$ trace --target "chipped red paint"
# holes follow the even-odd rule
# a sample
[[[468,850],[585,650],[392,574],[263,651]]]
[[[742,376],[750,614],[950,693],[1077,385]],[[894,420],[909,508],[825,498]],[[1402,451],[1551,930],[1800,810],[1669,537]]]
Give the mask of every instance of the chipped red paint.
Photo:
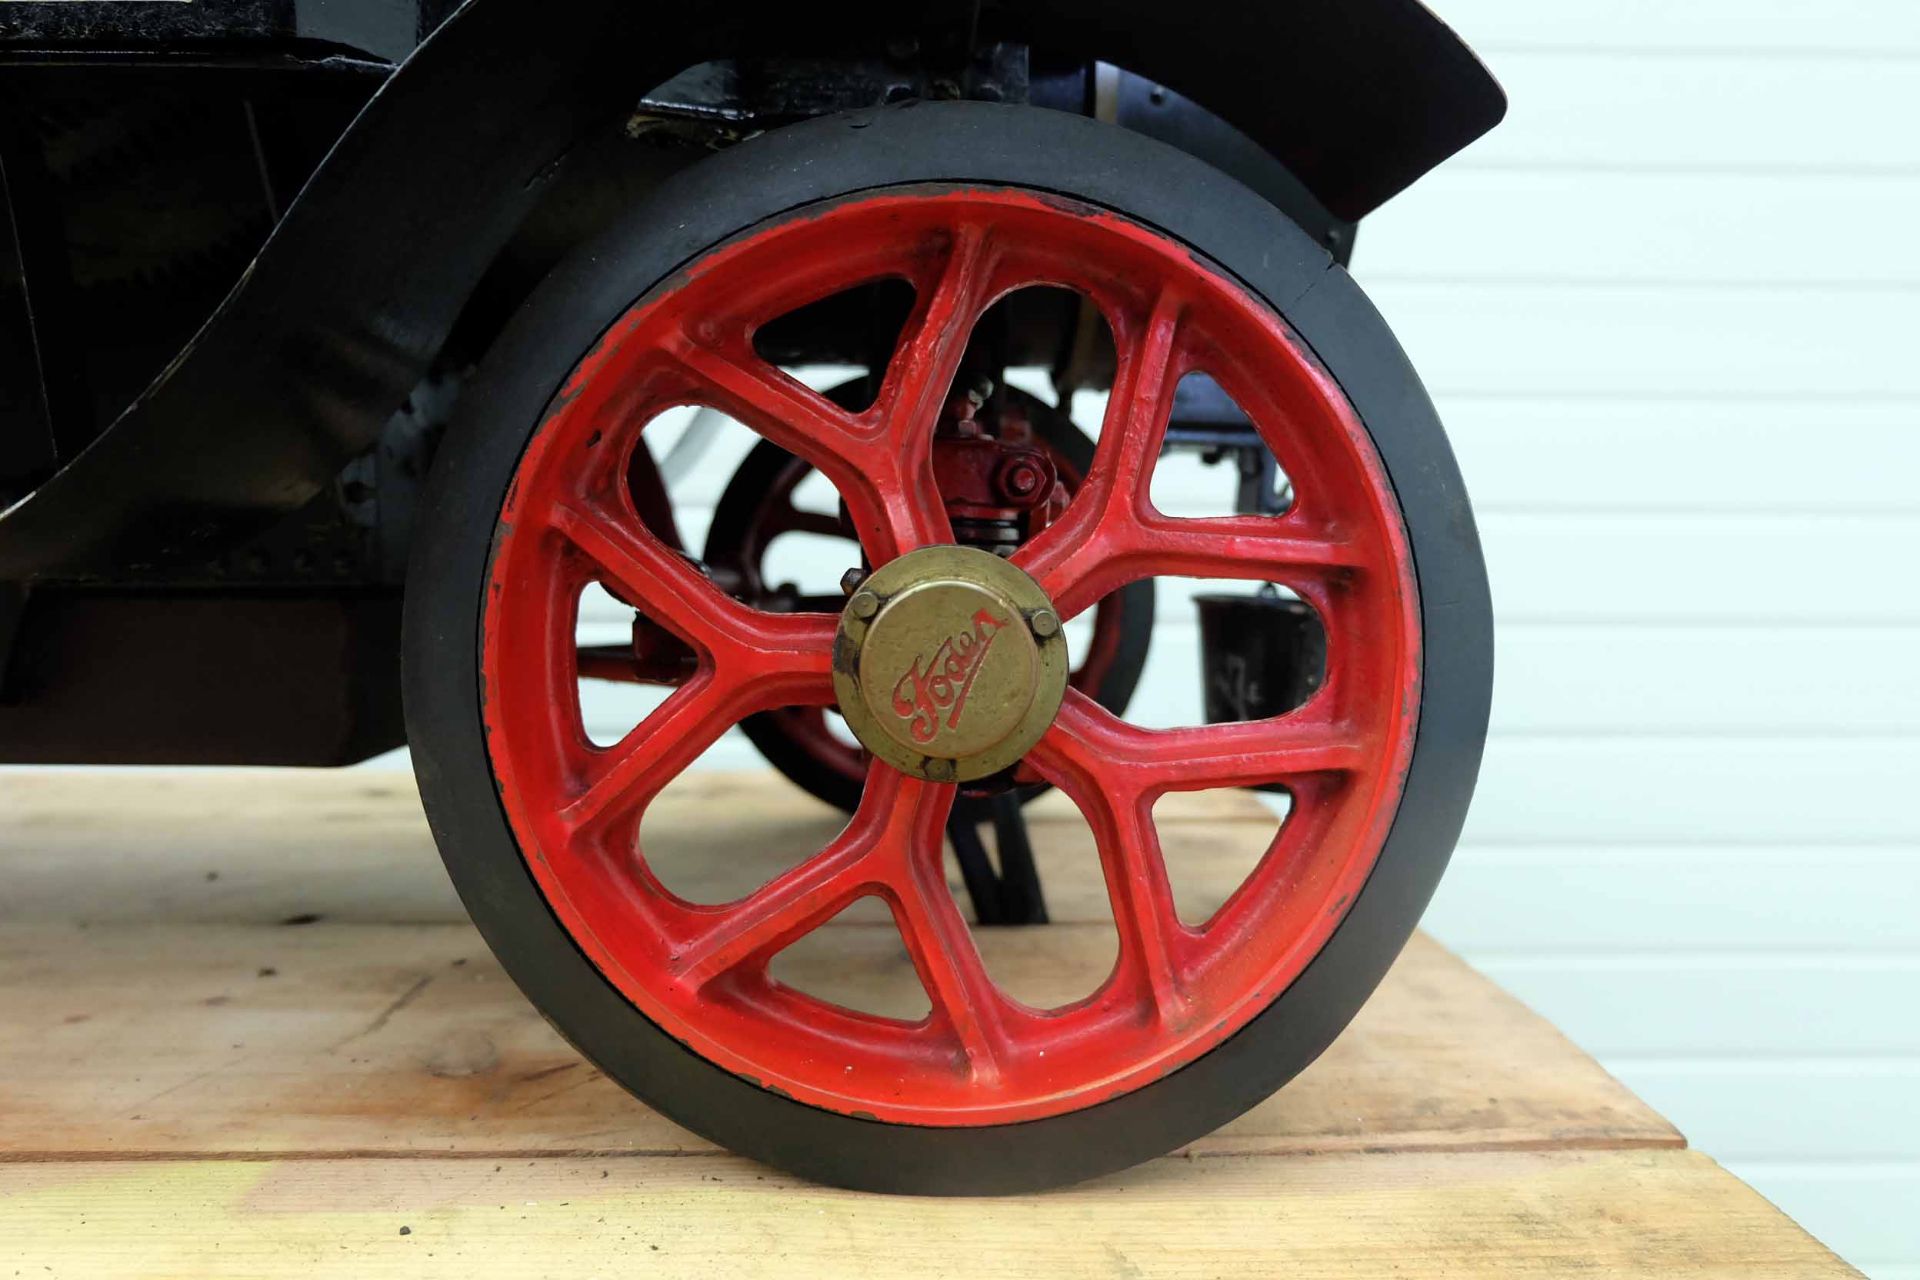
[[[1421,638],[1406,536],[1374,448],[1337,385],[1273,311],[1176,242],[1112,214],[1057,197],[973,188],[904,188],[823,205],[748,233],[704,256],[634,305],[572,374],[527,449],[500,519],[483,622],[484,719],[502,801],[539,886],[581,949],[650,1018],[708,1060],[814,1106],[906,1124],[973,1125],[1022,1121],[1085,1107],[1174,1071],[1230,1036],[1291,983],[1320,949],[1372,868],[1397,805],[1418,707]],[[1304,707],[1269,721],[1156,732],[1128,726],[1074,691],[1025,764],[1079,805],[1097,839],[1121,941],[1116,968],[1094,994],[1058,1010],[1028,1009],[989,979],[943,876],[942,831],[954,790],[871,765],[864,798],[845,830],[814,856],[733,904],[697,905],[671,894],[650,871],[637,826],[650,800],[740,717],[775,707],[829,705],[833,615],[763,613],[730,599],[647,530],[622,478],[645,423],[670,405],[710,403],[805,459],[837,485],[873,564],[951,537],[929,461],[931,433],[973,322],[995,298],[1035,282],[1078,288],[1104,311],[1121,355],[1096,461],[1062,516],[1016,555],[1067,618],[1142,575],[1267,578],[1288,584],[1319,611],[1328,635],[1328,679]],[[1210,372],[1250,415],[1297,488],[1286,515],[1174,520],[1153,509],[1147,493],[1176,381],[1193,368]],[[850,415],[756,359],[753,326],[833,292],[882,277],[908,278],[919,299],[873,407]],[[1150,811],[1163,793],[1276,781],[1289,786],[1294,809],[1265,858],[1210,921],[1190,927],[1176,915]],[[695,651],[696,671],[618,746],[595,749],[579,721],[573,602],[587,580],[600,579]],[[933,1008],[911,1024],[834,1007],[771,980],[767,960],[863,895],[889,905]]]

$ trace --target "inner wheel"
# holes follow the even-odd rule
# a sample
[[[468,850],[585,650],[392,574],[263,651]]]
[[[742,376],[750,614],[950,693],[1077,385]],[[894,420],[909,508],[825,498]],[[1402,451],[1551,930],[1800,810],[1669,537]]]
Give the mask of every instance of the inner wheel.
[[[1200,1057],[1272,1002],[1316,955],[1371,869],[1396,806],[1418,706],[1419,632],[1406,538],[1373,448],[1340,390],[1274,312],[1180,243],[1102,209],[1012,189],[927,187],[862,194],[761,226],[711,251],[631,308],[572,372],[522,458],[499,521],[483,620],[484,721],[502,803],[539,888],[580,949],[648,1017],[705,1059],[814,1106],[911,1125],[984,1125],[1059,1115],[1128,1092]],[[1310,602],[1327,632],[1327,678],[1306,705],[1268,721],[1149,731],[1033,674],[1000,682],[1043,714],[994,738],[1081,809],[1095,837],[1121,945],[1112,973],[1089,997],[1044,1010],[1015,1002],[989,977],[944,877],[941,835],[956,789],[938,770],[876,753],[846,829],[813,856],[733,903],[711,907],[677,897],[650,871],[638,824],[650,801],[728,728],[757,713],[851,703],[845,681],[886,609],[931,577],[920,569],[954,538],[931,463],[934,434],[975,322],[998,297],[1036,283],[1075,288],[1104,313],[1119,353],[1114,388],[1093,463],[1064,512],[1003,565],[1033,587],[1040,605],[1014,601],[1036,655],[1047,652],[1043,607],[1063,623],[1129,583],[1158,575],[1275,580]],[[647,525],[627,478],[645,426],[666,408],[713,406],[823,473],[837,488],[876,581],[899,561],[907,585],[891,597],[833,613],[763,611],[733,598]],[[1207,372],[1244,408],[1296,487],[1285,515],[1172,519],[1147,496],[1179,378]],[[795,308],[881,278],[910,282],[917,302],[869,409],[851,413],[756,356],[755,329]],[[1151,808],[1164,793],[1279,782],[1295,807],[1264,859],[1211,919],[1191,926],[1175,912]],[[615,746],[595,748],[580,723],[573,611],[586,584],[596,581],[680,640],[693,657],[668,698]],[[932,1006],[917,1022],[859,1013],[781,985],[768,974],[776,954],[866,896],[885,902]],[[900,634],[947,625],[945,605]]]

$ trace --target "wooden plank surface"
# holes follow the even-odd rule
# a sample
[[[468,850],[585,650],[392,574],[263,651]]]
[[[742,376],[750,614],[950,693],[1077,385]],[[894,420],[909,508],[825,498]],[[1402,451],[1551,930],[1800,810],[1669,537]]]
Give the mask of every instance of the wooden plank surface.
[[[7,1253],[23,1275],[236,1277],[297,1272],[302,1278],[442,1275],[716,1277],[1106,1277],[1605,1276],[1769,1278],[1857,1275],[1698,1152],[1515,1153],[1157,1161],[1125,1175],[1042,1196],[947,1201],[852,1194],[807,1185],[736,1159],[306,1161],[49,1164],[0,1168]]]
[[[636,1103],[582,1062],[515,991],[467,922],[435,856],[412,787],[403,778],[300,774],[262,789],[207,775],[124,775],[103,808],[100,781],[31,774],[0,781],[0,800],[16,818],[0,841],[0,1012],[18,1033],[0,1059],[0,1148],[41,1158],[184,1154],[711,1152],[707,1144]],[[1679,1134],[1549,1026],[1432,942],[1419,939],[1347,1036],[1290,1088],[1194,1147],[1204,1153],[1551,1146],[1679,1146]],[[739,805],[741,778],[708,774],[668,793],[673,808],[642,834],[684,868],[677,887],[701,897],[711,876],[749,884],[830,839],[841,819],[794,789],[758,784],[754,805]],[[1104,974],[1114,934],[1090,834],[1055,797],[1041,801],[1034,828],[1056,924],[1040,929],[983,931],[982,946],[997,977],[1025,998],[1069,998]],[[1270,837],[1277,819],[1243,792],[1162,804],[1163,843],[1202,902],[1219,900]],[[835,929],[838,954],[879,1003],[919,988],[892,931],[866,912]]]
[[[481,1155],[712,1151],[706,1143],[640,1105],[581,1061],[518,995],[468,926],[320,925],[307,926],[8,926],[0,930],[0,1019],[10,1030],[0,1070],[0,1159],[198,1155],[452,1152]],[[1429,941],[1411,950],[1347,1036],[1281,1094],[1194,1146],[1201,1153],[1556,1146],[1680,1146],[1676,1131],[1544,1023]],[[1038,970],[1083,927],[1052,927],[1024,959]]]
[[[1273,1099],[1181,1154],[1081,1189],[993,1203],[894,1201],[811,1188],[721,1152],[641,1106],[579,1059],[517,994],[467,923],[432,849],[410,782],[395,774],[0,774],[0,1237],[23,1274],[83,1275],[448,1274],[598,1274],[644,1261],[649,1274],[832,1274],[879,1255],[895,1270],[1069,1274],[1365,1274],[1393,1263],[1427,1274],[1551,1274],[1579,1265],[1619,1274],[1851,1275],[1762,1199],[1685,1146],[1677,1131],[1539,1018],[1429,940],[1418,938],[1358,1020],[1321,1061]],[[708,774],[672,791],[642,838],[677,865],[681,891],[713,899],[791,862],[830,838],[841,820],[790,787]],[[1036,806],[1034,834],[1058,925],[980,932],[995,975],[1023,991],[1096,978],[1113,930],[1085,825],[1055,797]],[[1230,794],[1177,799],[1157,813],[1167,850],[1199,910],[1224,895],[1270,838],[1277,818],[1255,798]],[[857,912],[832,933],[870,995],[913,983],[889,927]]]

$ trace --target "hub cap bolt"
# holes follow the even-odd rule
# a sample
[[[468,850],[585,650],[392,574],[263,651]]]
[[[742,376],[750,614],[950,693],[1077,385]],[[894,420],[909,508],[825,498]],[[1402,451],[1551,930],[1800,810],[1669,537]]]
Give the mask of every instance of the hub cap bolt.
[[[1035,612],[1029,620],[1030,628],[1034,635],[1043,639],[1053,636],[1061,630],[1061,621],[1052,610],[1043,609]]]
[[[849,611],[856,619],[871,619],[879,611],[880,599],[871,592],[862,591],[853,596],[848,606]]]

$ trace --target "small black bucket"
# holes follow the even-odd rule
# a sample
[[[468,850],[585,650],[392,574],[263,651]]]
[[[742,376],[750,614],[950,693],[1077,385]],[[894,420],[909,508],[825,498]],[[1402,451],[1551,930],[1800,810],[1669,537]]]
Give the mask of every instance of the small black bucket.
[[[1200,624],[1204,714],[1209,724],[1253,720],[1279,715],[1303,705],[1326,678],[1326,636],[1317,614],[1307,603],[1270,594],[1242,595],[1196,596]]]

